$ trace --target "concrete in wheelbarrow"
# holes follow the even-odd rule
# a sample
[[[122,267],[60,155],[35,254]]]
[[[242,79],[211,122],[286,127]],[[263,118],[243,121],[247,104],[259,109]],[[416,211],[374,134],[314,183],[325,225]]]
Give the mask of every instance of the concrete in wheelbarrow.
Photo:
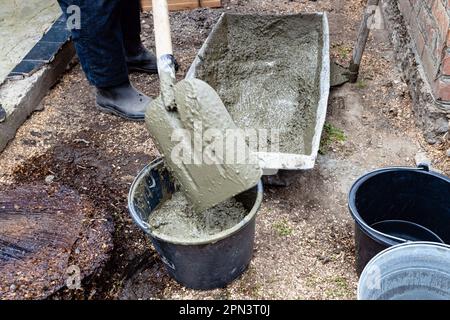
[[[326,114],[330,83],[329,28],[327,14],[325,13],[280,15],[223,14],[215,26],[197,55],[186,77],[202,79],[212,86],[218,93],[236,124],[242,130],[259,130],[256,138],[258,143],[249,147],[256,152],[265,175],[274,175],[279,169],[304,170],[313,168],[319,149],[320,139]],[[267,137],[263,135],[261,129],[267,131]]]

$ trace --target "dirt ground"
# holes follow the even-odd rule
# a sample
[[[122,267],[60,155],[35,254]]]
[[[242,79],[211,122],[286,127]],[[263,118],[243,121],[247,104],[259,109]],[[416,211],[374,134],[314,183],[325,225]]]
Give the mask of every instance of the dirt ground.
[[[47,176],[53,175],[56,182],[67,186],[88,197],[92,203],[110,214],[115,223],[114,246],[110,260],[102,272],[84,281],[82,290],[59,292],[50,298],[111,299],[353,299],[356,295],[357,276],[354,269],[353,223],[347,209],[347,195],[352,182],[363,173],[376,168],[395,165],[415,166],[415,155],[424,151],[438,170],[450,175],[449,144],[427,145],[414,122],[409,94],[393,61],[393,54],[386,30],[377,30],[370,38],[359,81],[332,90],[328,110],[326,137],[315,169],[300,173],[293,184],[288,188],[266,187],[264,201],[258,216],[254,260],[242,277],[224,289],[202,292],[185,289],[170,279],[145,236],[132,222],[127,211],[127,193],[135,175],[158,154],[143,124],[124,121],[114,116],[99,113],[94,107],[94,95],[78,64],[69,70],[42,102],[43,111],[34,113],[18,132],[16,137],[0,156],[0,184],[43,182]],[[221,12],[289,13],[327,11],[330,22],[332,56],[343,63],[348,63],[363,6],[364,0],[274,1],[226,1],[223,9],[171,13],[175,54],[181,66],[178,78],[182,78]],[[158,76],[133,75],[132,82],[150,97],[158,94]],[[144,42],[149,48],[153,46],[152,16],[144,12],[142,19]]]

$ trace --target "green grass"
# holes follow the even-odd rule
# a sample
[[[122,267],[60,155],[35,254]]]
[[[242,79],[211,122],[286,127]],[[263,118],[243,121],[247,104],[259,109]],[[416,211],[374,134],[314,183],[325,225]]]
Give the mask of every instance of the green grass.
[[[339,276],[336,276],[336,277],[325,280],[334,287],[333,288],[329,288],[325,290],[325,296],[329,299],[342,299],[346,297],[351,293],[351,289],[348,283],[348,280],[343,277]]]
[[[352,48],[344,45],[339,45],[341,46],[337,46],[337,53],[341,59],[346,60],[347,60],[352,51]]]
[[[344,131],[336,127],[329,123],[325,123],[320,147],[319,153],[323,155],[333,143],[338,142],[345,142],[347,138],[346,137]]]
[[[363,89],[367,87],[367,83],[363,80],[358,80],[356,83],[356,87],[359,89]]]
[[[337,287],[342,290],[347,291],[349,290],[349,286],[347,280],[343,277],[337,276],[337,277],[333,279],[333,281],[336,286]]]
[[[293,231],[293,230],[284,219],[280,221],[276,222],[273,226],[278,234],[279,235],[285,237],[292,235]]]
[[[318,284],[320,284],[320,280],[318,280],[315,276],[311,275],[305,279],[305,283],[307,287],[313,288],[317,287]]]

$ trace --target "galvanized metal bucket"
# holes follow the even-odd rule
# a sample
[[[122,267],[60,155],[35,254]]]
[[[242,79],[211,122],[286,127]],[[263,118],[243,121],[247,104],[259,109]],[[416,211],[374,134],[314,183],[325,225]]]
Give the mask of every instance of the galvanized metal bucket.
[[[361,276],[358,287],[358,300],[450,300],[450,246],[442,244],[427,242],[412,242],[391,247],[380,253],[368,263]]]

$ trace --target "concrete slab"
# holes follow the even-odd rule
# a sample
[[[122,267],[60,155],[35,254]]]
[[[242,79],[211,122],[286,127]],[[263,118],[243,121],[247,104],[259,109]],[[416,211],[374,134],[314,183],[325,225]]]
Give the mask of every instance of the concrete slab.
[[[6,113],[6,119],[0,123],[0,151],[2,151],[10,140],[14,137],[17,130],[30,114],[38,108],[41,101],[48,91],[65,71],[68,64],[75,54],[75,50],[72,41],[64,45],[51,63],[44,66],[32,75],[21,80],[8,80],[0,86],[0,101]]]
[[[0,0],[0,55],[2,58],[0,65],[0,83],[2,83],[11,70],[16,66],[41,38],[44,33],[61,14],[61,11],[56,1],[52,0],[32,0],[22,1]]]

